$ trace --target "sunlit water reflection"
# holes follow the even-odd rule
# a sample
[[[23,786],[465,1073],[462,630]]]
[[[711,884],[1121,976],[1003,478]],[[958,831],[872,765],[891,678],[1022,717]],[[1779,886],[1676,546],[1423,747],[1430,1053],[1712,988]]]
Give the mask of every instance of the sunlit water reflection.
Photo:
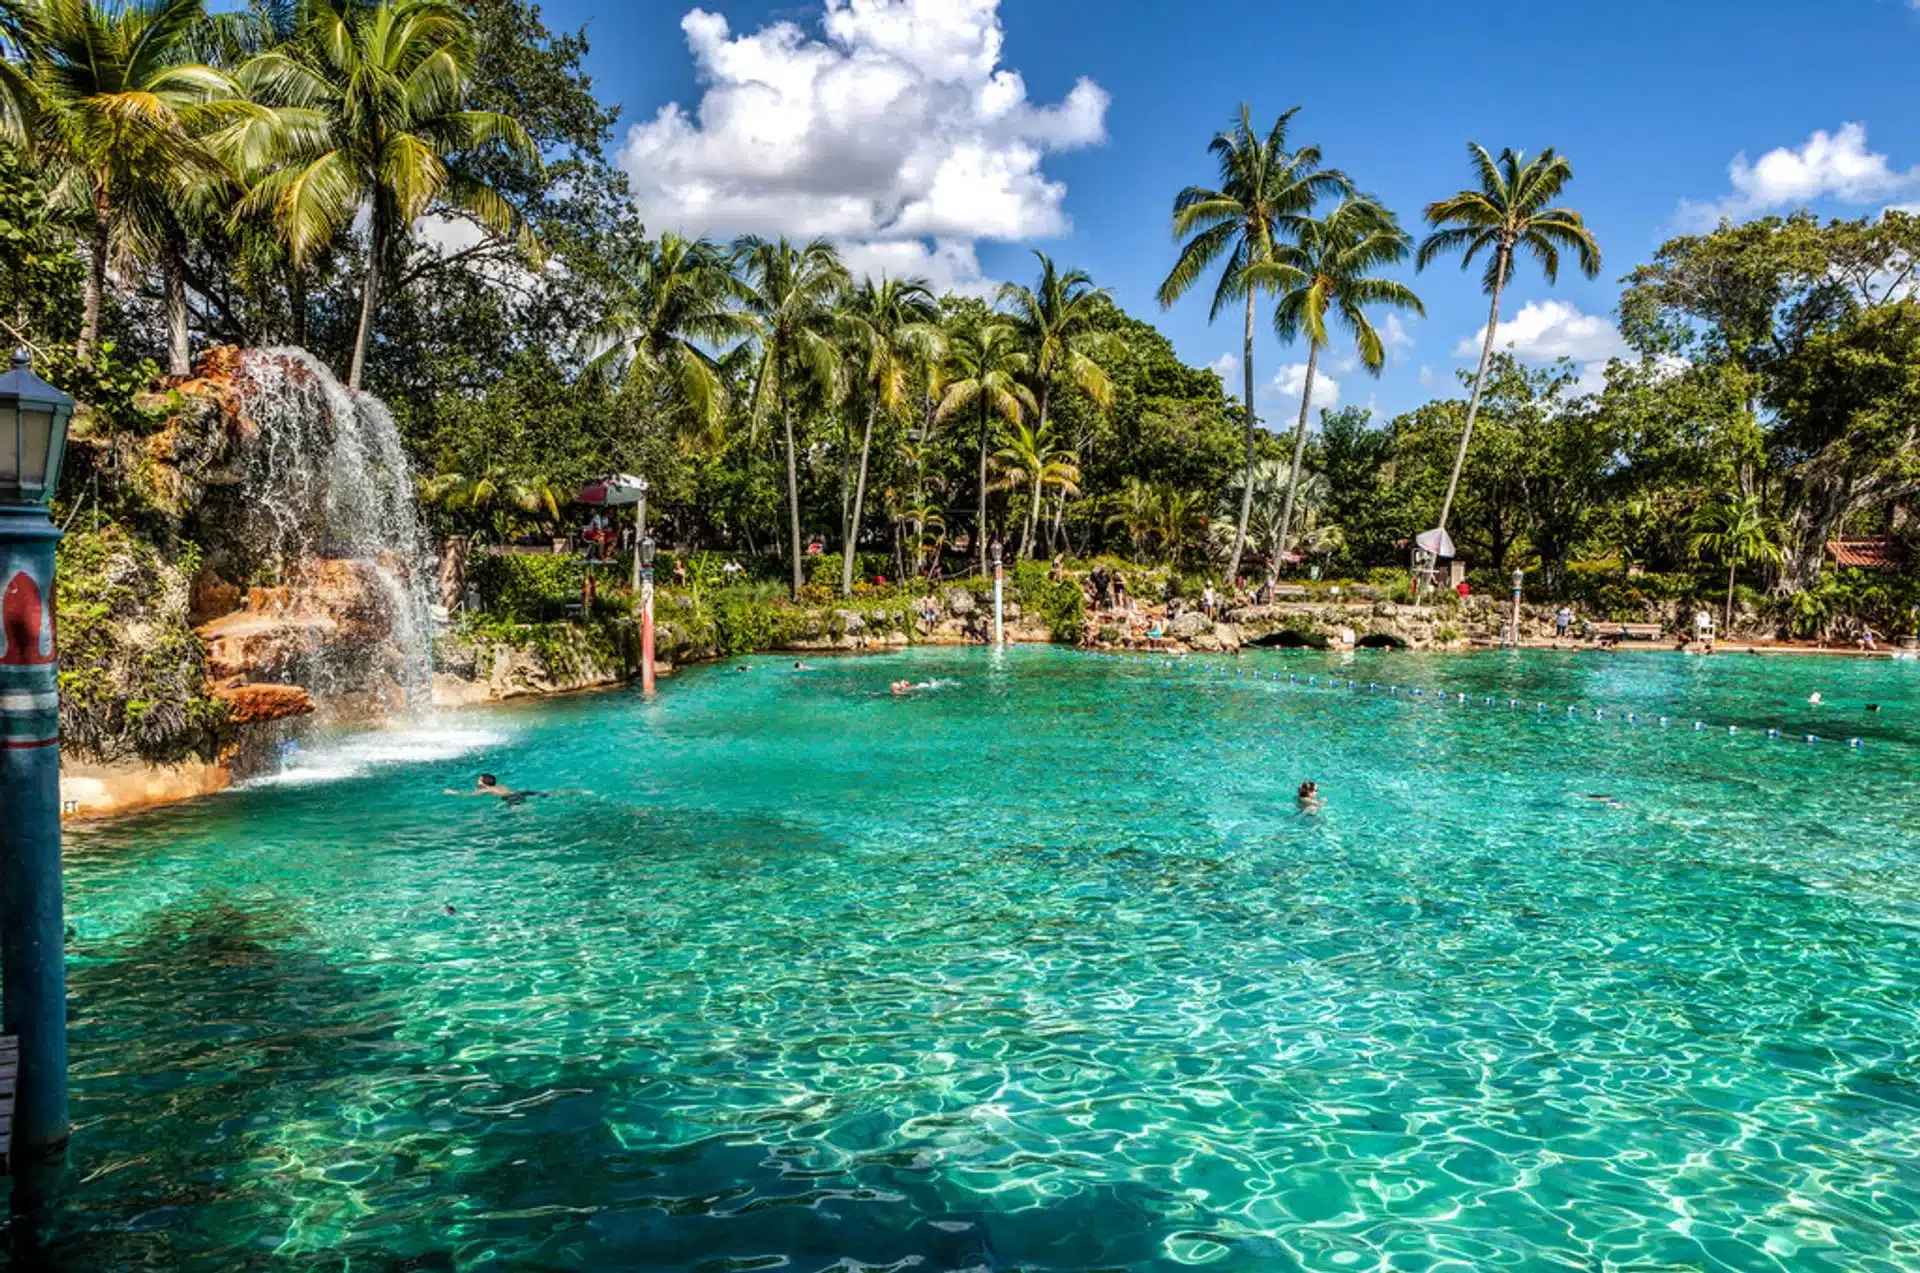
[[[1421,656],[1281,654],[1185,663],[1018,651],[925,651],[793,668],[770,657],[683,674],[650,704],[627,692],[453,718],[426,738],[365,739],[305,757],[290,780],[70,836],[76,1164],[53,1264],[71,1269],[1159,1269],[1920,1268],[1920,805],[1915,805],[1920,666],[1648,655]],[[515,807],[442,795],[483,769],[552,795]],[[1291,791],[1316,777],[1330,806],[1303,817]],[[902,700],[884,693],[896,675],[940,686]]]

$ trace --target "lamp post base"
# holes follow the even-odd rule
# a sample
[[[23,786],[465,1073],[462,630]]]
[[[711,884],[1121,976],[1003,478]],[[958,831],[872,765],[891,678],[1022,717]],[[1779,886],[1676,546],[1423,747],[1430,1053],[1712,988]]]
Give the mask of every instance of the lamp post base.
[[[42,505],[0,506],[0,999],[5,1000],[0,1032],[18,1038],[20,1047],[11,1153],[18,1159],[58,1156],[68,1140],[66,997],[59,790],[59,704],[55,647],[54,550],[60,536]]]

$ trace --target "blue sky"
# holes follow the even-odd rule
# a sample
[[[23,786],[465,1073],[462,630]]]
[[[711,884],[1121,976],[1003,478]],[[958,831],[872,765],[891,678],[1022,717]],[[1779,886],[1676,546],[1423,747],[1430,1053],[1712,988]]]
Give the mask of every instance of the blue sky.
[[[1422,206],[1467,184],[1466,144],[1560,149],[1575,167],[1566,202],[1584,212],[1607,257],[1598,281],[1565,274],[1554,288],[1527,266],[1509,290],[1501,336],[1527,357],[1567,353],[1595,366],[1619,345],[1610,321],[1620,277],[1679,229],[1804,205],[1847,216],[1920,201],[1920,123],[1911,84],[1920,49],[1920,0],[1624,0],[1553,7],[1528,0],[1402,1],[1368,7],[1188,0],[824,0],[782,5],[718,0],[617,4],[545,0],[549,25],[588,28],[596,91],[624,107],[619,139],[651,230],[832,232],[858,263],[975,287],[1030,273],[1032,247],[1090,271],[1128,310],[1157,323],[1196,366],[1240,348],[1237,317],[1209,325],[1202,294],[1162,314],[1153,296],[1174,255],[1167,217],[1176,190],[1213,177],[1205,143],[1246,100],[1260,123],[1297,104],[1296,141],[1311,141],[1417,230]],[[1339,399],[1394,414],[1450,388],[1486,315],[1476,278],[1445,262],[1414,279],[1429,316],[1408,319],[1384,375],[1372,381],[1334,350],[1326,359]],[[1280,347],[1263,321],[1255,360],[1267,424],[1285,428],[1298,404],[1275,382],[1305,351]]]

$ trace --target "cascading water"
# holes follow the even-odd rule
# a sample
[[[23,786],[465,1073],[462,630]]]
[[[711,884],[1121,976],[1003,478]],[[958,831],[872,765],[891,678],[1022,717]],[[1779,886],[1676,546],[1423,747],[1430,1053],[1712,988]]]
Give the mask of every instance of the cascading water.
[[[401,701],[385,701],[391,691],[379,692],[384,709],[426,704],[431,696],[432,569],[414,495],[412,475],[392,413],[376,397],[347,390],[319,360],[298,347],[246,351],[235,381],[241,416],[257,433],[248,447],[243,495],[254,546],[273,571],[286,609],[298,611],[330,575],[372,585],[375,614],[364,614],[365,625],[381,639],[367,642],[358,661],[384,660],[389,667],[335,667],[315,672],[315,679],[339,681],[341,690],[393,684]],[[321,699],[334,687],[324,683],[310,686]]]

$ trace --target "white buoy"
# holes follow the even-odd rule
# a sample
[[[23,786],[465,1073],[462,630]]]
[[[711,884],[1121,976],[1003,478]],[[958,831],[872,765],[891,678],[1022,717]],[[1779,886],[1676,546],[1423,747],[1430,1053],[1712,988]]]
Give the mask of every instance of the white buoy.
[[[1862,739],[1855,737],[1857,738],[1850,738],[1848,741],[1849,746],[1856,749],[1862,747]]]
[[[1734,725],[1729,725],[1726,730],[1730,736],[1738,733],[1738,727]]]
[[[1659,718],[1659,725],[1665,727],[1669,725],[1669,719],[1666,715]]]
[[[1694,727],[1695,731],[1703,730],[1704,726],[1702,722],[1696,720],[1694,723]]]

